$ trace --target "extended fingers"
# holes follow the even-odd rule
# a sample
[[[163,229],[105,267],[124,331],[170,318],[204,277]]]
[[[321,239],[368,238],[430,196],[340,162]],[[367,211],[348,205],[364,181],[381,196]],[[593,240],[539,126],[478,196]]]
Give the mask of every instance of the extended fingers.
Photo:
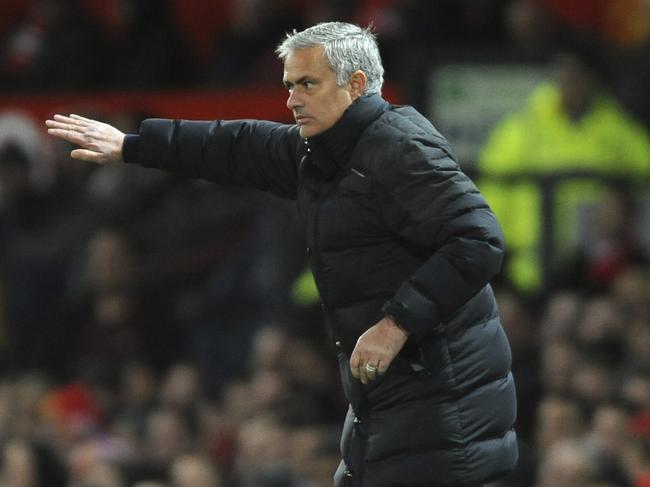
[[[57,129],[64,130],[77,131],[78,127],[76,126],[63,121],[57,120],[47,120],[46,122],[46,126],[51,129]]]
[[[89,119],[76,114],[71,114],[67,116],[59,114],[55,114],[53,118],[56,120],[77,125],[87,125],[100,123],[95,120]]]
[[[46,120],[46,124],[49,134],[59,137],[67,141],[89,148],[93,140],[98,133],[95,125],[86,119],[82,120],[78,118],[84,118],[75,115],[67,116],[56,114],[52,120]]]
[[[87,125],[87,123],[77,118],[73,115],[67,116],[58,114],[54,114],[53,120],[60,123],[65,124],[71,127],[82,127]]]
[[[85,141],[85,136],[81,133],[71,129],[65,128],[48,128],[48,134],[58,137],[74,144],[80,145],[84,145]]]
[[[71,113],[70,118],[76,121],[81,124],[93,124],[102,123],[95,120],[86,118],[82,116],[76,114],[72,114]]]
[[[51,128],[65,129],[69,130],[83,132],[93,127],[100,123],[89,119],[72,114],[70,116],[66,116],[58,114],[55,114],[51,120],[46,120],[46,125]]]
[[[55,116],[55,120],[47,120],[46,125],[48,128],[48,133],[58,136],[66,135],[62,132],[66,131],[69,135],[78,134],[82,134],[84,131],[84,127],[82,127],[73,123],[69,123],[68,121],[60,119]]]
[[[104,164],[119,161],[122,153],[124,134],[110,125],[74,114],[68,116],[57,114],[45,122],[49,134],[81,147],[70,152],[72,158]]]

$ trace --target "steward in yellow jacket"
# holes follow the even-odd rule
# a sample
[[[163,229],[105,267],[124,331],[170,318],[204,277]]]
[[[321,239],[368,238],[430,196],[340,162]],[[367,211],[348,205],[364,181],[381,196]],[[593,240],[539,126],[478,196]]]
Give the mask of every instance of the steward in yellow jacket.
[[[650,173],[650,142],[647,131],[625,114],[615,101],[597,92],[586,70],[576,59],[567,56],[557,61],[555,82],[544,83],[534,90],[523,110],[508,116],[493,131],[479,157],[478,166],[481,175],[480,188],[502,225],[506,240],[506,259],[505,277],[521,291],[531,293],[541,291],[542,277],[540,249],[542,227],[540,186],[534,182],[535,176],[567,172],[586,171],[605,176],[644,180]],[[576,231],[581,209],[598,201],[603,189],[603,184],[587,178],[583,179],[568,179],[556,186],[553,212],[555,253],[558,258],[570,255],[577,236]],[[531,176],[531,179],[498,180],[504,176]]]

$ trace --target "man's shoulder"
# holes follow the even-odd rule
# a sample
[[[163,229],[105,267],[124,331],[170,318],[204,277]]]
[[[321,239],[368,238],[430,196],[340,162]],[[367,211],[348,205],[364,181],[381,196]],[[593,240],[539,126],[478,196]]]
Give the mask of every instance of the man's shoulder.
[[[377,154],[382,154],[389,156],[397,150],[404,149],[415,144],[433,148],[440,148],[447,152],[452,152],[449,142],[434,126],[428,119],[414,108],[407,105],[391,105],[389,109],[370,125],[363,135],[360,141],[365,149]]]
[[[435,145],[446,145],[447,141],[427,118],[414,108],[408,105],[391,105],[369,128],[363,135],[369,139],[384,140],[383,144],[391,144],[397,142],[406,143],[410,140],[426,140]]]
[[[426,132],[434,128],[432,125],[421,113],[411,106],[407,105],[390,105],[389,109],[384,112],[373,124],[379,129],[386,131],[392,131],[396,133],[411,133],[418,131]]]
[[[397,176],[401,173],[411,171],[420,166],[423,170],[427,167],[433,167],[443,158],[455,161],[452,148],[449,143],[425,117],[412,107],[391,105],[391,107],[369,126],[359,141],[358,149],[354,164],[365,173],[368,173],[379,179],[389,179]]]

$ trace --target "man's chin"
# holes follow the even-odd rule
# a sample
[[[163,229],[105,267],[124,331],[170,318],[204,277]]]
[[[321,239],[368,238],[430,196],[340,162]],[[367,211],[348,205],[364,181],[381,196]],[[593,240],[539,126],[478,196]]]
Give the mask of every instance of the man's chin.
[[[306,125],[300,125],[299,128],[299,132],[301,137],[305,139],[317,135],[321,132],[316,128],[312,126]]]

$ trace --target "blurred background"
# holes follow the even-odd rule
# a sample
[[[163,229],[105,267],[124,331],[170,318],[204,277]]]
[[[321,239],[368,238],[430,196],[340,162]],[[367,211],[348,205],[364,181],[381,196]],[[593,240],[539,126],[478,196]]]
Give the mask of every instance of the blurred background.
[[[132,166],[97,167],[69,159],[70,147],[46,136],[42,122],[54,113],[77,113],[108,122],[127,132],[136,132],[142,118],[261,118],[290,123],[275,47],[287,31],[334,19],[375,26],[387,73],[384,95],[391,102],[413,104],[452,142],[462,168],[476,181],[501,221],[507,241],[506,262],[495,284],[504,324],[513,349],[513,367],[518,389],[521,462],[516,472],[492,487],[646,487],[650,485],[650,6],[649,0],[2,0],[0,7],[0,487],[326,487],[338,462],[338,440],[346,406],[338,382],[334,353],[307,265],[293,205],[256,192],[214,186]]]

